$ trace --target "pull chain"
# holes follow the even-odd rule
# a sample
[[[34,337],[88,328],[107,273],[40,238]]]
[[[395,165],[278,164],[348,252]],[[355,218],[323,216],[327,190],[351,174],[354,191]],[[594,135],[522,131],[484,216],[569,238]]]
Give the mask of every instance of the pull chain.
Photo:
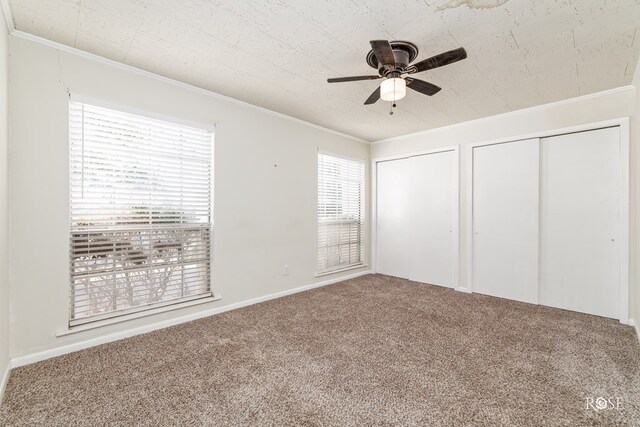
[[[396,86],[394,82],[393,90],[394,94],[393,95],[393,99],[392,103],[390,107],[390,111],[389,114],[392,115],[394,114],[393,109],[394,108],[396,107],[396,102],[395,104],[396,96],[395,90]]]
[[[395,108],[395,98],[396,100],[395,91],[395,82],[394,80],[393,91],[393,99],[392,103],[390,107],[390,111],[389,114],[392,115],[394,114],[393,109],[394,106]]]

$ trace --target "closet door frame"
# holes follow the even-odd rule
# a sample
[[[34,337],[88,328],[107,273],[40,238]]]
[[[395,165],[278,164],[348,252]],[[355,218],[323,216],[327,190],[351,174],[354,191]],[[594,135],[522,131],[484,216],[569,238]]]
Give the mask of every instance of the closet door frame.
[[[630,324],[629,313],[629,265],[630,261],[629,242],[629,117],[623,117],[609,120],[527,134],[467,144],[463,146],[463,158],[467,160],[465,166],[466,178],[465,182],[466,198],[465,227],[466,281],[469,292],[474,292],[473,261],[474,263],[473,242],[473,155],[475,148],[536,138],[542,138],[556,136],[564,134],[589,131],[610,127],[619,127],[620,141],[620,264],[620,322],[624,324]]]
[[[448,152],[453,152],[455,160],[453,173],[454,175],[454,192],[455,204],[452,233],[453,245],[454,274],[453,275],[453,289],[465,291],[467,290],[460,288],[460,245],[459,241],[460,217],[460,145],[452,145],[429,150],[420,151],[397,155],[374,158],[371,161],[371,197],[372,203],[371,207],[372,215],[370,234],[371,250],[371,269],[374,273],[378,273],[377,268],[377,164],[380,162],[405,159],[418,156]]]

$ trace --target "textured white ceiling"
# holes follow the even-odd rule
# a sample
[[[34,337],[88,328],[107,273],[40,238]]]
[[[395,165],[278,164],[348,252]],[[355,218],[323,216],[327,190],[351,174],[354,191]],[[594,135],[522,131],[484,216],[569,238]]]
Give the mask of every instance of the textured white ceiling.
[[[375,140],[424,130],[613,88],[630,84],[640,53],[640,0],[245,0],[9,0],[17,29],[320,125],[369,140]],[[444,88],[431,98],[410,90],[391,117],[388,103],[381,101],[368,107],[362,104],[380,81],[327,84],[325,78],[375,73],[364,61],[371,39],[396,39],[414,41],[420,49],[418,60],[461,46],[468,51],[468,60],[416,75]]]

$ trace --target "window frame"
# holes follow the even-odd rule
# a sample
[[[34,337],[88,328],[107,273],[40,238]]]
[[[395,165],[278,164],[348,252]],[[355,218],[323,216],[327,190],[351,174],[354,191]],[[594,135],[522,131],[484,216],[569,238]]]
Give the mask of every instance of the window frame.
[[[68,184],[69,193],[68,206],[68,261],[70,266],[68,291],[69,295],[69,305],[67,321],[68,330],[55,335],[59,336],[116,323],[195,305],[220,300],[220,296],[214,295],[213,282],[214,258],[215,200],[215,123],[205,123],[183,119],[89,97],[69,94],[68,109],[69,114],[68,155],[69,166],[68,171],[69,175]],[[143,303],[132,306],[103,313],[74,318],[73,305],[74,294],[73,256],[72,240],[74,231],[73,226],[73,213],[72,152],[72,117],[71,112],[73,103],[111,110],[116,114],[133,115],[143,119],[164,122],[174,126],[193,128],[199,131],[208,132],[210,136],[209,149],[210,155],[209,159],[208,198],[210,202],[208,219],[207,223],[201,223],[205,228],[209,228],[208,239],[208,267],[206,292],[149,303]],[[163,230],[157,226],[148,229]]]
[[[367,252],[366,250],[367,236],[366,201],[367,181],[367,159],[338,154],[334,152],[326,151],[318,149],[316,160],[316,241],[316,269],[315,277],[320,277],[350,270],[362,268],[367,266],[366,261]],[[362,174],[360,184],[360,191],[359,195],[360,201],[360,222],[359,226],[360,238],[358,242],[359,261],[347,264],[340,264],[330,268],[322,269],[320,265],[320,217],[319,213],[320,203],[320,156],[325,156],[360,164],[362,167]]]

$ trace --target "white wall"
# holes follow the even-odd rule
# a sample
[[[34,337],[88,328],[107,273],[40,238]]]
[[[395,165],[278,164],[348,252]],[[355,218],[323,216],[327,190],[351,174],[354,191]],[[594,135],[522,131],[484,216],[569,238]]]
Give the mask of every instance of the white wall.
[[[503,115],[496,116],[400,137],[379,141],[371,144],[371,159],[393,156],[453,145],[465,146],[472,143],[532,134],[540,132],[624,117],[631,117],[630,126],[631,133],[630,156],[631,161],[630,174],[630,266],[630,317],[635,319],[639,318],[636,306],[640,308],[640,296],[638,290],[638,270],[637,233],[638,213],[637,204],[639,192],[638,175],[640,164],[638,153],[636,130],[640,126],[635,119],[637,101],[634,87],[626,87],[614,91],[582,97]],[[467,150],[461,150],[460,181],[461,186],[460,193],[460,286],[466,288],[469,277],[466,252],[468,233],[466,219],[470,208],[467,204],[467,175],[469,160]]]
[[[12,263],[11,356],[15,357],[55,348],[162,320],[311,284],[328,278],[315,278],[316,260],[317,149],[332,152],[369,161],[369,146],[358,141],[248,106],[108,64],[17,37],[10,36],[10,96],[11,107],[10,198]],[[66,329],[68,318],[68,195],[68,88],[70,92],[172,117],[204,123],[217,122],[215,137],[215,232],[213,289],[223,300],[57,338],[55,333]],[[291,274],[283,276],[283,264],[289,264]]]
[[[4,389],[5,375],[8,371],[9,357],[9,278],[8,255],[8,137],[8,32],[4,15],[0,8],[0,400]]]

